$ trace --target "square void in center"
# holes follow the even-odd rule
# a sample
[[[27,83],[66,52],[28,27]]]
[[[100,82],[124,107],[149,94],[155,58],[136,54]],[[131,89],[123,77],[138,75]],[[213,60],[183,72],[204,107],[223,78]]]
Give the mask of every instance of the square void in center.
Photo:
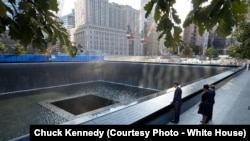
[[[66,110],[66,111],[75,115],[77,115],[91,111],[104,107],[117,103],[119,102],[108,99],[93,95],[86,95],[84,96],[78,97],[65,100],[58,101],[54,102],[52,102],[52,104],[62,109]]]

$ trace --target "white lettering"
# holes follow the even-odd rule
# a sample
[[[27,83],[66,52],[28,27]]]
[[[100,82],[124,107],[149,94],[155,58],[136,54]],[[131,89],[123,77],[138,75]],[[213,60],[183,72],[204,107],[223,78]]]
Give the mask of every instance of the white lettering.
[[[104,131],[100,131],[98,128],[96,131],[72,131],[72,129],[65,129],[65,136],[99,136],[97,137],[102,138],[104,134]]]
[[[179,134],[179,132],[178,131],[174,131],[171,129],[170,131],[166,131],[159,129],[153,129],[153,136],[178,136]]]
[[[148,138],[150,133],[150,131],[137,131],[133,129],[129,131],[118,131],[114,129],[110,129],[109,131],[109,135],[112,136],[125,136],[123,137],[130,136],[145,136],[143,137]]]
[[[205,129],[200,130],[198,129],[187,129],[187,132],[188,136],[212,136],[212,131],[208,131]]]
[[[243,136],[244,134],[244,132],[242,131],[224,131],[220,129],[215,129],[215,136]]]
[[[38,129],[34,130],[34,135],[37,136],[63,136],[62,133],[63,132],[59,129],[58,129],[55,131],[48,131],[41,129]]]

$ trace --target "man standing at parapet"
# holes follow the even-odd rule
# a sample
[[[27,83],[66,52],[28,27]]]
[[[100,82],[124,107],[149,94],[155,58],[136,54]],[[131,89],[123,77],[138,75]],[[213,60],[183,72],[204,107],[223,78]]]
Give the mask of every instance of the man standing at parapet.
[[[175,89],[173,100],[172,105],[174,106],[174,110],[173,119],[171,122],[175,123],[179,123],[180,115],[181,108],[182,102],[182,89],[180,87],[178,82],[174,82],[173,86]]]

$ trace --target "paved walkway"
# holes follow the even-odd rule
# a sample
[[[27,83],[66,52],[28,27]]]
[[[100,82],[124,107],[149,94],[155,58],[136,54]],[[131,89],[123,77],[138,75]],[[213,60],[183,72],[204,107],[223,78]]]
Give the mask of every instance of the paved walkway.
[[[208,125],[250,125],[250,70],[246,71],[245,69],[242,73],[232,79],[224,85],[218,89],[216,91],[215,101],[212,121],[209,122]],[[198,102],[197,104],[193,106],[193,107],[181,114],[179,125],[191,125],[200,124],[200,123],[202,116],[199,114],[197,114],[198,108]],[[171,124],[173,123],[168,123]]]

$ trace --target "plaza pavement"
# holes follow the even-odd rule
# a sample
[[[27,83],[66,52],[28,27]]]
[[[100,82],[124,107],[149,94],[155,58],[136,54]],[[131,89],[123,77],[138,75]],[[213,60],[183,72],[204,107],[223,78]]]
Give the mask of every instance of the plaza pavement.
[[[210,125],[250,125],[250,70],[243,70],[243,72],[230,80],[221,87],[217,89],[216,90],[215,102],[214,107],[212,120],[207,124]],[[199,125],[201,120],[203,116],[197,113],[198,109],[198,103],[183,113],[181,114],[180,118],[179,125]],[[170,125],[174,123],[168,123]]]

